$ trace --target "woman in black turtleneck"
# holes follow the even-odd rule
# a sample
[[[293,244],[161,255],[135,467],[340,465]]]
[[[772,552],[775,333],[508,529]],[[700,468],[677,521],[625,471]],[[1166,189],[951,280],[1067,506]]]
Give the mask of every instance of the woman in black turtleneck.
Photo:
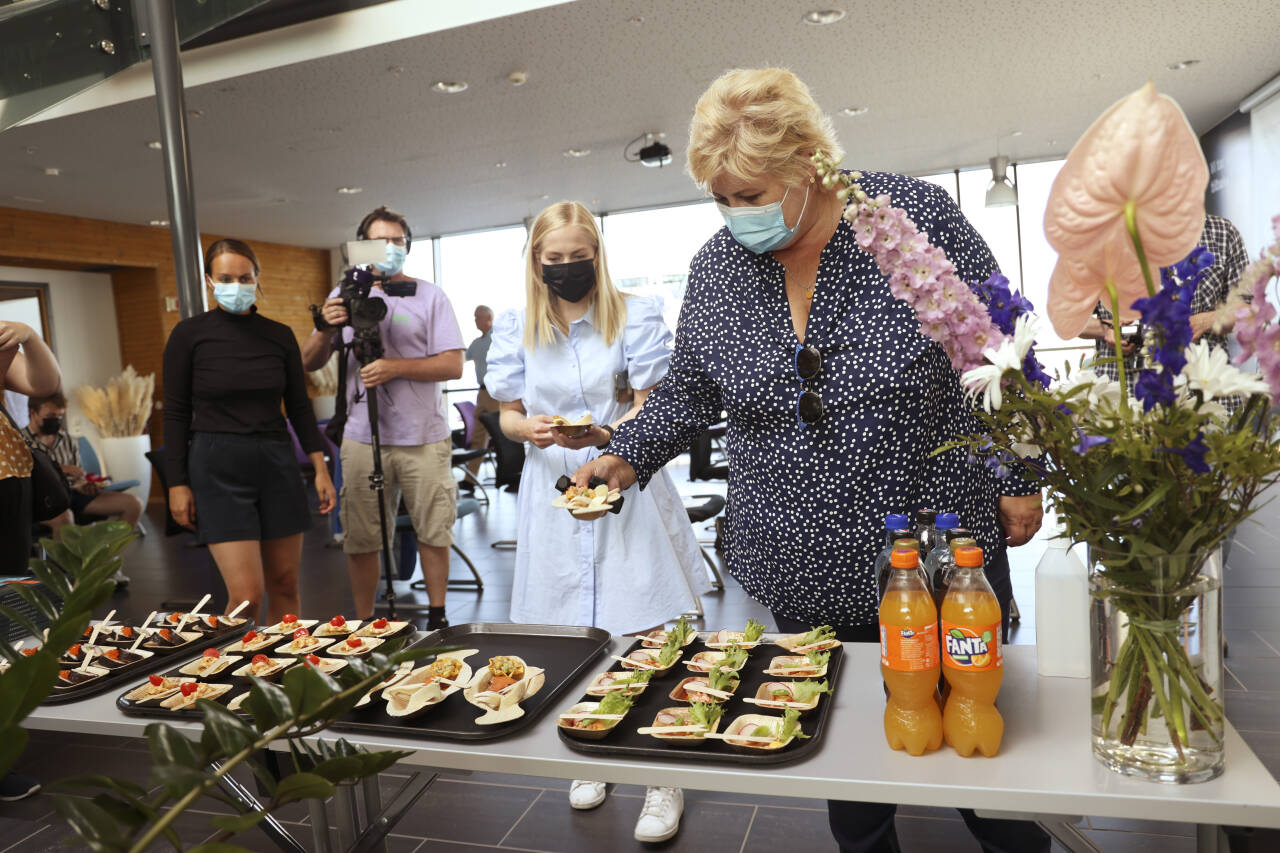
[[[289,327],[259,315],[254,305],[260,266],[251,248],[239,240],[223,239],[210,246],[205,257],[206,286],[217,308],[179,322],[170,336],[164,354],[164,420],[170,508],[177,523],[196,530],[202,542],[207,543],[229,592],[228,609],[250,600],[246,615],[257,619],[265,596],[268,602],[267,625],[299,609],[298,575],[303,532],[310,528],[310,515],[280,403],[314,466],[320,511],[327,514],[336,504],[336,494],[325,464],[322,441],[306,390],[298,343]]]

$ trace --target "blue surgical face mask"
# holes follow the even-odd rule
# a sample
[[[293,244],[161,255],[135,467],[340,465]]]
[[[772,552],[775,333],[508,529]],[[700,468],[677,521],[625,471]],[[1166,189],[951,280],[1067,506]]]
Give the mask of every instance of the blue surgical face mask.
[[[806,186],[804,202],[795,227],[787,227],[781,206],[789,193],[790,187],[779,202],[758,206],[732,207],[721,204],[717,205],[734,239],[744,247],[757,254],[781,248],[793,241],[807,205],[810,189]]]
[[[225,310],[231,313],[240,314],[247,312],[253,305],[256,300],[256,284],[242,284],[235,282],[224,283],[218,282],[212,282],[215,301]]]
[[[403,246],[398,246],[393,243],[387,242],[385,250],[385,260],[375,263],[376,268],[381,272],[387,275],[394,275],[402,271],[407,255],[407,248]]]

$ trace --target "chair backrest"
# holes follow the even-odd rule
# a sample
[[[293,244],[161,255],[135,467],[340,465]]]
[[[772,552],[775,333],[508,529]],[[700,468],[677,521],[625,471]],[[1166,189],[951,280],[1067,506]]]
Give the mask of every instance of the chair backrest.
[[[470,442],[473,434],[476,421],[476,410],[475,403],[470,401],[460,401],[454,403],[454,407],[458,412],[464,425],[463,430],[463,440],[462,447],[470,447]]]
[[[76,438],[81,462],[81,467],[88,473],[101,473],[101,466],[97,454],[88,438],[84,436],[79,436]]]
[[[494,442],[496,462],[495,484],[499,486],[508,485],[518,488],[525,457],[524,447],[522,443],[516,442],[505,436],[500,427],[500,418],[498,412],[487,411],[478,413],[479,421],[484,424]]]

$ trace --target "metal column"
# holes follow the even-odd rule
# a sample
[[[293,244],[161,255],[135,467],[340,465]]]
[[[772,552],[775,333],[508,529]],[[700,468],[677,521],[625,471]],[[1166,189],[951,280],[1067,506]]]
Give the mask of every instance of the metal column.
[[[159,117],[173,251],[181,317],[188,318],[203,310],[201,252],[194,202],[194,193],[187,132],[185,102],[179,47],[178,27],[173,0],[146,0],[156,100]]]

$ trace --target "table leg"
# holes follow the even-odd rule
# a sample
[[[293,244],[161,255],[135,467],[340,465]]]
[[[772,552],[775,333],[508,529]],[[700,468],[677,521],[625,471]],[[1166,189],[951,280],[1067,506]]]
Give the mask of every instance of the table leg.
[[[331,853],[331,847],[329,834],[327,813],[324,805],[324,801],[317,798],[307,800],[312,830],[313,840],[315,853]]]
[[[1036,823],[1070,853],[1101,853],[1101,849],[1097,846],[1074,825],[1075,818],[1053,818],[1049,816],[1043,816]]]
[[[1196,847],[1197,853],[1225,853],[1229,848],[1222,826],[1210,824],[1196,824]]]
[[[375,775],[365,778],[362,782],[363,799],[366,833],[379,817],[382,810],[379,777]],[[382,837],[373,842],[368,849],[373,853],[386,853],[385,837]]]
[[[364,832],[348,853],[371,853],[384,843],[385,836],[394,828],[403,817],[405,813],[425,792],[438,776],[434,773],[416,772],[399,790],[385,809],[375,817],[371,816]]]
[[[334,806],[338,843],[339,848],[344,851],[349,850],[360,833],[357,819],[355,790],[353,786],[345,785],[336,788],[332,801]]]
[[[278,848],[286,853],[306,853],[306,848],[295,839],[274,816],[268,814],[257,826]],[[262,809],[263,805],[253,794],[228,773],[219,779],[219,788],[238,803],[244,814]],[[212,762],[211,766],[216,769],[221,766],[221,762]]]

